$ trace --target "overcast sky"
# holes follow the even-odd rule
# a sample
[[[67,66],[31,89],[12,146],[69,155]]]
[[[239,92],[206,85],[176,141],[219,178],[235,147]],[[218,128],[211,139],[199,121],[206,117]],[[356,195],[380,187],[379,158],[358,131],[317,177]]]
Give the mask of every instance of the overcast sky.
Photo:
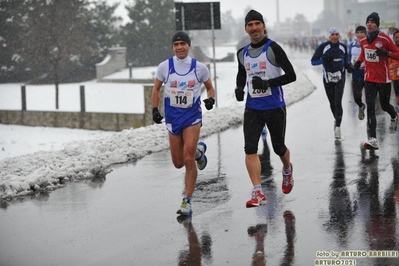
[[[181,0],[176,2],[219,2],[220,4],[221,12],[224,13],[231,9],[234,18],[243,18],[245,15],[245,10],[249,7],[262,13],[269,26],[272,26],[277,20],[276,2],[279,1],[280,19],[281,23],[288,18],[294,18],[296,14],[303,14],[310,22],[314,21],[323,9],[323,0],[254,0],[249,1],[235,0],[221,0],[217,1],[207,0]],[[121,2],[117,10],[118,14],[124,18],[127,18],[127,13],[124,7],[128,2],[132,2],[135,0],[106,0],[110,3],[114,3]]]

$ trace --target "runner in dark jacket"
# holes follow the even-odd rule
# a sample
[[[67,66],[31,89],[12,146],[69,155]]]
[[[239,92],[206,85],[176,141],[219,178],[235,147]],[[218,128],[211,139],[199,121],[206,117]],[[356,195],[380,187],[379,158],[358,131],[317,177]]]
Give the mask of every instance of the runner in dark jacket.
[[[346,77],[345,67],[350,69],[350,65],[348,62],[347,46],[339,41],[340,37],[340,33],[338,29],[334,27],[329,29],[329,41],[323,43],[318,46],[311,59],[311,63],[313,66],[322,65],[323,77],[323,82],[326,94],[329,101],[331,110],[335,120],[335,127],[334,129],[335,139],[340,140],[341,138],[341,130],[340,126],[342,121],[343,110],[342,105],[342,100]]]

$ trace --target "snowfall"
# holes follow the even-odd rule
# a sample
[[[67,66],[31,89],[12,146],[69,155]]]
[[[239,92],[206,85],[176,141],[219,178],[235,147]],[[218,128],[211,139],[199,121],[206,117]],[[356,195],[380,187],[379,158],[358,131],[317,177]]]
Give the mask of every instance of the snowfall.
[[[164,124],[156,124],[139,128],[127,128],[119,132],[43,127],[32,127],[0,124],[0,200],[12,201],[16,199],[45,191],[50,191],[64,186],[73,181],[103,177],[112,170],[112,165],[124,163],[137,160],[149,154],[169,149],[168,140],[168,134]],[[54,85],[26,85],[27,111],[80,111],[79,86],[84,84],[86,95],[86,112],[125,113],[144,113],[144,99],[143,84],[98,82],[93,80],[87,82],[71,84],[60,84],[59,109],[55,110],[55,90]],[[203,124],[200,137],[203,138],[242,123],[245,102],[236,102],[234,94],[237,62],[221,62],[216,64],[216,85],[214,81],[214,67],[212,63],[210,71],[217,93],[217,106],[209,111],[203,108]],[[297,82],[283,86],[287,106],[294,103],[311,94],[315,88],[309,80],[295,65],[295,58],[286,51],[297,73]],[[21,84],[0,84],[0,110],[21,110]],[[156,67],[133,68],[132,77],[148,78],[152,79],[156,71]],[[127,79],[130,75],[129,69],[124,69],[106,77],[106,79]],[[203,92],[202,99],[206,99],[206,92]]]

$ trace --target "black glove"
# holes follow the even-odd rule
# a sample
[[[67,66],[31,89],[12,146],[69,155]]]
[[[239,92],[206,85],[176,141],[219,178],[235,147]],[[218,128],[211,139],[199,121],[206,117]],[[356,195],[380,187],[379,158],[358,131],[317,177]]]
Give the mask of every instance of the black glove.
[[[332,62],[334,59],[334,57],[330,56],[324,56],[323,58],[323,62],[328,63],[328,62]]]
[[[352,64],[349,63],[345,63],[344,66],[348,73],[352,73],[353,69],[353,68]]]
[[[209,98],[203,100],[203,101],[207,110],[209,110],[213,109],[213,105],[215,104],[215,99],[211,97]]]
[[[361,63],[360,61],[356,61],[353,67],[355,70],[356,70],[360,69]]]
[[[379,48],[377,48],[376,53],[377,56],[383,56],[387,57],[388,56],[388,52]]]
[[[154,122],[158,124],[160,124],[163,118],[163,115],[162,117],[157,107],[153,107],[152,113],[153,119]]]
[[[244,93],[244,88],[236,88],[235,91],[235,96],[237,100],[238,101],[242,101],[244,100],[244,96],[245,92]]]
[[[266,80],[264,80],[257,76],[254,76],[252,79],[252,86],[254,89],[258,89],[266,91],[269,87],[268,81]]]

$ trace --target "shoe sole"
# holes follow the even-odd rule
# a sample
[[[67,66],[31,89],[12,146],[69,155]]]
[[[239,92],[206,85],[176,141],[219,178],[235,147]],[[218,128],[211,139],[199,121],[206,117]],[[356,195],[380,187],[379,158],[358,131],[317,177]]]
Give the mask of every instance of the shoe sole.
[[[366,141],[363,146],[364,146],[365,149],[373,150],[377,150],[380,148],[378,147],[374,147],[368,143]]]
[[[198,142],[197,147],[198,145],[203,146],[204,150],[203,153],[205,153],[207,149],[207,145],[203,142]]]
[[[207,145],[203,142],[198,142],[197,147],[200,146],[202,146],[204,150],[201,152],[203,152],[204,160],[204,166],[200,166],[200,163],[199,165],[197,161],[197,168],[200,170],[202,170],[206,168],[207,164],[207,158],[205,154],[205,153],[207,149]],[[197,149],[199,150],[198,147]]]
[[[191,211],[187,213],[180,210],[179,209],[176,213],[180,215],[187,216],[188,216],[192,215],[192,211]]]
[[[199,164],[198,163],[197,161],[197,168],[200,170],[202,170],[206,168],[207,164],[207,158],[205,154],[203,154],[204,160],[204,165],[203,166]]]
[[[249,204],[251,205],[246,204],[246,208],[260,207],[258,206],[263,205],[267,204],[266,203],[266,201],[264,201],[258,204]]]

